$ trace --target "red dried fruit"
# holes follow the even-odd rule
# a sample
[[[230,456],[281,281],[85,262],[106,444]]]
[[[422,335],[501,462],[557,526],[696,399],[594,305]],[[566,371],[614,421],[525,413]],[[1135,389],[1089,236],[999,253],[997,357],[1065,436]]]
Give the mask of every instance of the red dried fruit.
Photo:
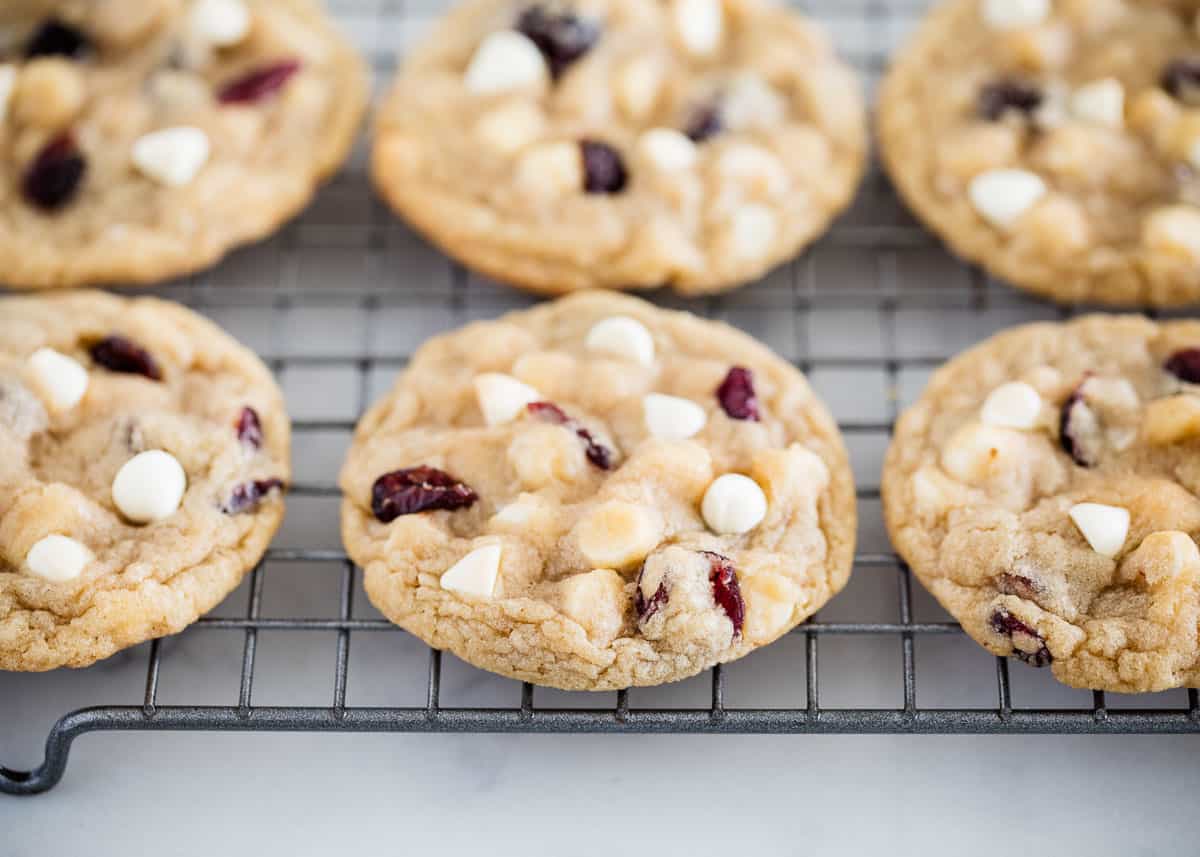
[[[715,105],[709,105],[700,108],[691,113],[684,125],[683,133],[695,143],[699,143],[723,131],[724,127],[719,108]]]
[[[639,573],[635,590],[635,609],[637,613],[639,622],[644,622],[648,620],[664,605],[669,601],[669,593],[665,576],[660,582],[655,592],[649,599],[645,598],[641,586],[643,571]]]
[[[94,362],[110,371],[126,374],[138,374],[155,381],[162,381],[162,370],[151,354],[133,341],[118,335],[112,335],[91,346],[90,354]]]
[[[261,421],[258,414],[253,408],[245,406],[240,413],[236,425],[236,431],[239,441],[255,449],[261,448],[264,441],[264,435]]]
[[[1004,594],[1015,595],[1025,600],[1033,601],[1044,590],[1038,582],[1027,576],[1008,573],[1000,573],[995,579],[997,590]]]
[[[222,511],[229,515],[240,514],[257,508],[264,498],[272,492],[278,490],[283,490],[284,482],[276,477],[264,480],[257,480],[241,484],[234,489],[229,499],[222,507]]]
[[[527,407],[528,413],[542,421],[563,426],[575,433],[585,443],[585,455],[592,464],[603,470],[609,470],[612,465],[612,451],[607,447],[597,442],[591,432],[577,421],[569,417],[563,410],[552,402],[532,402]]]
[[[701,551],[711,562],[710,578],[714,599],[723,610],[732,623],[735,637],[740,636],[744,624],[745,606],[735,568],[727,557],[710,551]]]
[[[1036,85],[1016,80],[999,80],[985,85],[980,91],[977,106],[978,113],[982,118],[992,121],[1000,120],[1009,110],[1028,117],[1040,107],[1044,99],[1042,92]]]
[[[541,6],[532,6],[521,13],[516,24],[516,29],[533,41],[545,58],[552,77],[557,78],[573,63],[587,53],[599,38],[600,29],[595,21],[579,17],[566,10],[550,10]]]
[[[715,392],[716,397],[727,415],[732,419],[757,421],[761,418],[753,382],[753,373],[749,369],[734,366],[728,373]]]
[[[620,154],[614,147],[602,142],[586,140],[580,142],[585,177],[584,184],[585,192],[593,194],[614,194],[623,190],[626,185],[628,176]]]
[[[1060,411],[1059,432],[1060,445],[1076,464],[1083,467],[1093,467],[1098,463],[1103,445],[1103,437],[1098,417],[1088,404],[1082,392],[1086,377],[1066,399]]]
[[[90,42],[84,33],[72,26],[56,18],[50,18],[41,25],[28,42],[25,49],[25,57],[29,59],[46,56],[62,56],[76,59],[91,50]]]
[[[1024,662],[1036,667],[1044,667],[1052,662],[1053,658],[1042,636],[1035,630],[1004,609],[998,609],[992,615],[989,621],[992,628],[996,633],[1012,638],[1016,634],[1027,636],[1036,640],[1041,644],[1035,652],[1025,651],[1014,647],[1013,655]]]
[[[300,60],[288,59],[254,70],[226,84],[219,90],[218,99],[222,104],[253,103],[277,92],[302,68]]]
[[[1165,68],[1161,76],[1160,85],[1172,96],[1187,103],[1194,103],[1200,95],[1200,58],[1194,57],[1186,57],[1172,60]]]
[[[65,133],[54,138],[43,147],[26,170],[22,182],[22,192],[27,201],[45,211],[55,211],[63,207],[75,197],[87,169],[87,163],[71,134]]]
[[[1185,383],[1200,384],[1200,348],[1187,348],[1177,351],[1171,355],[1164,365],[1165,370]]]
[[[477,494],[467,485],[444,471],[429,466],[420,466],[386,473],[377,479],[372,489],[372,509],[377,519],[387,524],[400,516],[431,510],[455,510],[472,506],[478,499]]]

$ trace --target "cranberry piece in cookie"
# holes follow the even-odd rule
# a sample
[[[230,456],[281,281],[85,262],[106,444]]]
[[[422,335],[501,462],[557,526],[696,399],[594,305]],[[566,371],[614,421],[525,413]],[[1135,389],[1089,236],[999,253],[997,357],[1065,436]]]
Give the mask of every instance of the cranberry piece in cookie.
[[[644,567],[639,573],[635,590],[635,608],[639,623],[647,621],[664,605],[669,601],[669,592],[666,577],[662,579],[652,595],[647,599],[642,588],[642,576],[644,572]]]
[[[1060,443],[1064,451],[1081,467],[1093,467],[1098,463],[1103,443],[1100,423],[1096,414],[1085,400],[1082,382],[1068,397],[1062,407],[1060,414]]]
[[[257,508],[264,498],[274,491],[284,489],[284,482],[276,478],[252,481],[238,485],[233,491],[228,501],[222,506],[222,510],[225,514],[232,515],[240,514]]]
[[[1042,636],[1034,629],[1007,611],[1001,608],[992,613],[988,623],[996,633],[1014,640],[1014,648],[1013,655],[1024,662],[1036,667],[1042,667],[1051,663],[1053,658]],[[1015,646],[1018,638],[1032,639],[1038,645],[1032,652]]]
[[[714,552],[702,551],[711,563],[710,579],[714,599],[732,623],[735,637],[741,635],[745,616],[745,606],[735,568],[728,558]]]
[[[1165,68],[1161,76],[1160,83],[1163,89],[1175,98],[1190,104],[1200,99],[1200,57],[1184,57],[1172,60]]]
[[[599,38],[600,29],[597,23],[564,10],[554,10],[541,6],[532,6],[522,12],[517,21],[516,30],[530,39],[544,56],[553,78],[557,78],[571,65],[589,51]]]
[[[620,154],[614,147],[602,142],[585,140],[580,143],[584,169],[584,190],[590,194],[613,194],[621,192],[627,184],[628,175]]]
[[[563,410],[553,403],[541,401],[530,403],[527,407],[530,414],[542,421],[562,426],[574,432],[585,445],[585,455],[592,464],[603,470],[611,470],[613,455],[612,450],[597,441],[589,430],[567,415]]]
[[[25,55],[27,59],[46,56],[61,56],[71,58],[78,58],[88,52],[91,46],[87,36],[77,28],[55,18],[51,18],[44,22],[32,36],[25,49]]]
[[[242,443],[255,449],[261,448],[264,441],[264,434],[259,414],[252,408],[248,406],[242,409],[236,423],[236,433],[238,438]]]
[[[388,523],[401,516],[429,510],[455,510],[470,507],[478,500],[477,494],[467,485],[444,471],[429,466],[421,466],[390,472],[379,477],[373,485],[372,496],[372,509],[379,522]]]
[[[161,381],[163,376],[160,366],[150,353],[132,340],[118,335],[112,335],[93,345],[90,352],[93,362],[115,373],[142,375],[150,380]]]
[[[760,421],[760,412],[753,381],[753,374],[751,370],[741,367],[732,367],[717,389],[715,394],[724,411],[730,418],[738,420]]]
[[[977,110],[980,116],[988,120],[995,121],[1000,119],[1010,112],[1026,117],[1031,116],[1042,104],[1044,97],[1040,89],[1034,85],[1017,80],[1005,79],[986,84],[980,91],[977,104]]]
[[[1200,384],[1200,348],[1188,348],[1175,351],[1164,365],[1165,370],[1185,383]]]
[[[719,106],[712,104],[698,108],[691,113],[684,124],[683,133],[695,143],[700,143],[718,134],[724,130],[724,126]]]
[[[22,183],[22,192],[27,201],[46,212],[52,212],[61,209],[75,197],[87,169],[86,160],[78,148],[74,139],[68,132],[53,139],[43,147],[26,170]]]
[[[245,104],[257,102],[277,92],[302,68],[300,60],[289,59],[256,69],[224,85],[218,93],[218,100],[224,104]]]

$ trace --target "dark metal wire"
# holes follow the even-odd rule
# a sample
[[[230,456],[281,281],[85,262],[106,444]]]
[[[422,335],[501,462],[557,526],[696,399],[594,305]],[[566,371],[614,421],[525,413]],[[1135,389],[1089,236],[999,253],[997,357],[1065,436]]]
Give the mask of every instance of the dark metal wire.
[[[50,730],[43,763],[32,772],[0,768],[0,794],[28,795],[46,791],[61,781],[73,740],[92,731],[217,731],[584,733],[913,733],[1200,733],[1200,691],[1188,690],[1186,709],[1108,709],[1103,692],[1094,693],[1091,709],[1013,708],[1008,660],[996,658],[997,695],[995,709],[922,709],[918,700],[914,646],[917,636],[963,636],[956,622],[914,622],[911,574],[898,557],[889,553],[859,553],[855,569],[892,570],[897,574],[899,622],[824,622],[817,616],[791,633],[804,639],[804,708],[750,709],[728,706],[723,668],[711,670],[711,704],[704,710],[631,709],[628,691],[618,691],[613,708],[555,709],[537,707],[533,685],[522,684],[519,706],[510,708],[444,708],[440,702],[442,656],[430,649],[424,706],[369,708],[346,704],[354,634],[402,632],[384,619],[355,618],[353,605],[361,576],[339,545],[318,549],[273,549],[252,572],[244,618],[203,617],[188,633],[242,633],[242,662],[237,699],[227,706],[159,705],[157,699],[164,658],[159,640],[149,645],[144,696],[138,704],[86,708],[65,714]],[[896,312],[902,309],[945,305],[948,301],[977,313],[1002,305],[1021,306],[1029,300],[1010,290],[993,290],[982,272],[970,270],[968,295],[939,285],[899,284],[897,254],[933,245],[929,235],[913,225],[838,225],[819,247],[870,251],[876,263],[875,282],[819,285],[812,251],[753,292],[737,298],[736,309],[764,314],[786,308],[794,319],[796,364],[802,369],[877,369],[885,374],[888,390],[887,419],[842,422],[843,433],[890,434],[898,413],[901,372],[938,366],[950,354],[899,355]],[[406,351],[389,354],[375,320],[381,308],[444,305],[460,320],[467,318],[472,275],[450,262],[448,288],[408,281],[400,274],[366,287],[336,283],[327,288],[300,288],[294,253],[306,238],[382,255],[400,230],[378,201],[373,201],[368,224],[288,227],[278,241],[278,253],[291,263],[281,265],[279,281],[260,287],[221,289],[204,275],[167,290],[168,295],[203,310],[256,306],[270,308],[275,323],[268,363],[280,377],[297,368],[342,368],[357,373],[357,414],[367,408],[372,372],[403,367],[413,342],[401,343]],[[820,704],[820,638],[832,635],[879,636],[898,639],[903,685],[903,706],[895,709],[825,708]],[[258,632],[279,630],[337,634],[331,701],[328,707],[254,705]],[[337,618],[261,617],[263,592],[270,566],[281,562],[336,564],[341,568]],[[359,350],[345,355],[294,354],[281,333],[287,315],[295,308],[359,308],[367,323]],[[813,354],[807,333],[813,312],[838,308],[873,309],[879,319],[884,354],[878,358]],[[895,8],[877,0],[802,4],[820,17],[867,22],[876,46],[886,45]],[[296,432],[352,431],[355,419],[302,419],[294,422]],[[294,497],[338,497],[335,484],[298,483],[290,491]],[[379,22],[399,22],[405,13],[404,0],[375,0]],[[714,297],[689,308],[722,318],[731,308],[728,298]],[[854,56],[862,69],[876,77],[884,65],[880,51]],[[389,75],[395,62],[389,49],[373,58],[379,75]],[[890,193],[877,175],[868,181],[866,193]],[[336,0],[334,11],[357,10],[358,0]],[[919,14],[923,3],[895,3],[909,16]],[[862,489],[859,500],[879,500],[878,489]]]

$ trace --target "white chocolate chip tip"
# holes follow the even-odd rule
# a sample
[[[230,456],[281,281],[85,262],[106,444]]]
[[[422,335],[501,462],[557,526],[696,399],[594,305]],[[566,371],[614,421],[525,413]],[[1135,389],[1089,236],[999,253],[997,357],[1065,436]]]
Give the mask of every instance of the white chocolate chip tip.
[[[695,165],[698,156],[696,145],[686,135],[674,129],[661,127],[651,129],[643,133],[639,139],[640,147],[650,161],[659,169],[665,172],[676,172],[686,170]]]
[[[999,30],[1013,30],[1033,27],[1042,23],[1050,14],[1050,0],[981,0],[981,15],[984,21],[989,27]]]
[[[169,453],[161,450],[149,450],[136,455],[122,466],[114,479],[111,491],[113,502],[125,518],[137,524],[148,524],[168,518],[178,510],[187,486],[186,475],[178,460]]]
[[[720,46],[724,35],[724,13],[722,0],[674,0],[672,7],[673,20],[675,29],[681,42],[688,52],[697,56],[707,56],[716,52]]]
[[[1033,387],[1025,382],[1016,381],[1003,384],[994,389],[987,397],[981,409],[980,419],[985,424],[998,427],[1026,430],[1035,428],[1042,406],[1042,398]]]
[[[466,88],[470,91],[479,94],[489,94],[543,85],[550,79],[544,57],[533,41],[521,33],[511,30],[501,30],[489,34],[478,47],[467,68],[464,79]]]
[[[1069,515],[1085,539],[1095,552],[1106,557],[1114,557],[1121,551],[1127,538],[1130,521],[1130,515],[1127,509],[1096,503],[1080,503],[1071,507]]]
[[[767,498],[758,483],[746,476],[739,474],[724,474],[713,481],[706,490],[701,505],[702,516],[709,529],[718,534],[727,535],[743,534],[755,528],[765,517],[767,510]]]
[[[643,397],[643,411],[645,425],[650,434],[656,437],[672,440],[679,440],[691,438],[705,427],[707,420],[707,414],[701,406],[688,399],[657,393],[650,393]]]
[[[204,43],[219,48],[231,47],[241,42],[249,32],[252,16],[243,0],[194,0],[188,19],[188,26],[191,34]]]
[[[483,598],[492,598],[499,572],[502,553],[502,544],[488,544],[470,551],[442,574],[440,581],[441,588],[458,593]]]
[[[26,556],[26,567],[31,575],[50,582],[61,583],[76,579],[94,558],[92,552],[80,542],[69,537],[57,534],[51,534],[42,538],[31,547]]]
[[[474,379],[474,384],[477,400],[487,426],[502,425],[511,422],[520,416],[529,404],[543,400],[542,396],[536,389],[508,375],[500,373],[482,373]]]
[[[1015,226],[1022,216],[1047,193],[1047,187],[1041,177],[1034,173],[1020,169],[1004,168],[985,171],[972,179],[968,187],[968,197],[975,211],[992,225],[1000,229],[1007,230]]]
[[[37,386],[52,410],[59,412],[71,410],[81,401],[89,385],[89,376],[87,370],[74,359],[51,348],[43,347],[34,352],[29,358],[28,365]]]
[[[589,330],[585,342],[588,349],[635,362],[648,366],[653,365],[655,352],[653,339],[649,331],[641,322],[626,316],[614,316],[599,321]]]
[[[168,187],[181,187],[190,183],[209,160],[211,147],[207,134],[199,128],[187,126],[179,126],[148,133],[135,141],[132,152],[132,158],[135,165],[144,175]]]
[[[1081,86],[1072,95],[1070,101],[1070,111],[1078,119],[1098,125],[1118,129],[1124,125],[1124,114],[1125,94],[1123,84],[1114,78],[1105,78]]]

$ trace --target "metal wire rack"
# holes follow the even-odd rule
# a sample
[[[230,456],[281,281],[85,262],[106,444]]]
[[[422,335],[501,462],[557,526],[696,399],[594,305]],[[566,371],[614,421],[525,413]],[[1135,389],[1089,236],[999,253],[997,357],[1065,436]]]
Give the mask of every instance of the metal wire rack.
[[[215,705],[162,704],[159,691],[169,668],[168,641],[154,641],[129,656],[145,660],[144,692],[122,704],[83,707],[61,716],[49,731],[43,764],[29,771],[0,767],[0,793],[27,795],[49,790],[61,780],[73,740],[92,731],[531,732],[861,733],[1091,733],[1200,732],[1200,696],[1192,689],[1155,706],[1115,707],[1098,691],[1088,703],[1056,707],[1015,705],[1008,660],[977,661],[972,672],[995,670],[990,699],[970,706],[919,706],[916,642],[940,638],[979,652],[944,613],[923,621],[920,588],[880,535],[878,524],[855,561],[854,580],[894,578],[897,594],[888,620],[814,618],[792,633],[803,645],[772,681],[803,684],[804,702],[783,707],[735,704],[728,693],[728,667],[711,669],[704,707],[637,707],[626,690],[609,706],[539,706],[533,685],[512,683],[514,704],[505,707],[444,705],[442,653],[428,649],[423,703],[401,706],[356,705],[348,699],[353,640],[368,635],[408,636],[380,617],[364,615],[359,573],[335,540],[271,549],[235,598],[244,597],[239,615],[209,616],[182,635],[227,634],[242,641],[236,697]],[[360,154],[303,217],[270,242],[237,255],[216,270],[160,291],[214,317],[262,352],[290,395],[315,394],[323,406],[293,409],[298,451],[307,437],[335,435],[344,448],[357,417],[421,339],[432,332],[530,303],[533,299],[480,279],[436,254],[395,221],[369,192]],[[885,180],[874,171],[851,212],[815,248],[761,282],[727,295],[690,301],[659,294],[651,299],[738,324],[766,341],[806,371],[831,404],[853,451],[872,440],[881,452],[902,404],[916,395],[928,372],[957,350],[1010,323],[1073,314],[1029,300],[955,261],[905,215]],[[273,631],[336,638],[327,703],[318,705],[256,705],[260,636]],[[922,1],[830,0],[798,4],[826,24],[873,87],[889,51],[924,9]],[[850,637],[884,641],[895,648],[882,656],[901,672],[896,705],[822,705],[822,641]],[[340,0],[331,4],[372,57],[380,82],[391,76],[396,48],[441,11],[442,0]],[[314,604],[281,617],[263,615],[268,576],[278,585],[299,565],[339,568],[335,616],[308,619],[324,607]],[[322,500],[336,514],[335,459],[299,470],[291,501]],[[860,474],[859,504],[878,506],[877,475],[867,463]],[[822,613],[856,609],[848,593]],[[1,704],[14,679],[0,675]],[[336,329],[333,346],[316,342]]]

